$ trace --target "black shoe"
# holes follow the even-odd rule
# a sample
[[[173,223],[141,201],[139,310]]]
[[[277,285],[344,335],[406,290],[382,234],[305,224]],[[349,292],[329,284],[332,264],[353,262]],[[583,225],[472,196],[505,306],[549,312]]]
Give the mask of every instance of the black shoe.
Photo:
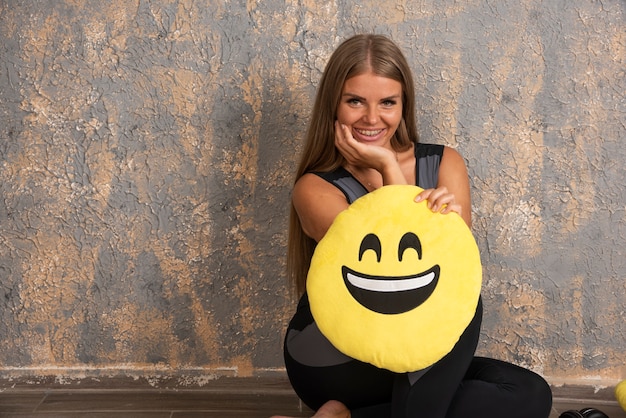
[[[585,418],[610,418],[605,413],[597,409],[591,408],[585,408],[579,411]]]
[[[562,413],[558,418],[610,418],[606,414],[599,410],[594,408],[585,408],[579,411],[571,410]]]

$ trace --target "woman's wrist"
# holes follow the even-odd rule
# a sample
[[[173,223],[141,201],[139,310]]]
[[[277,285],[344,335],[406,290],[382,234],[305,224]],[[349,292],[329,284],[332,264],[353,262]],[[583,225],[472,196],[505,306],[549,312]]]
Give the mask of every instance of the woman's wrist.
[[[400,166],[397,160],[394,160],[384,166],[381,172],[382,177],[383,181],[383,185],[404,184],[408,184]]]

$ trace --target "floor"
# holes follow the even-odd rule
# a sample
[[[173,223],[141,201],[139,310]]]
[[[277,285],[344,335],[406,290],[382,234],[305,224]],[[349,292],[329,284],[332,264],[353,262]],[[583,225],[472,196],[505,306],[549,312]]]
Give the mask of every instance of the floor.
[[[164,418],[262,417],[267,418],[275,414],[303,417],[311,416],[311,411],[303,407],[285,380],[278,379],[262,380],[244,381],[240,384],[214,385],[203,388],[191,389],[106,388],[89,387],[82,389],[74,387],[67,389],[56,386],[41,388],[18,386],[0,388],[0,418],[10,417],[61,418],[141,418],[145,417]],[[594,407],[603,411],[611,418],[626,418],[626,413],[619,408],[616,402],[609,398],[603,399],[584,400],[568,397],[563,397],[566,393],[556,391],[554,407],[550,418],[558,418],[559,414],[568,409],[580,409],[584,407]]]

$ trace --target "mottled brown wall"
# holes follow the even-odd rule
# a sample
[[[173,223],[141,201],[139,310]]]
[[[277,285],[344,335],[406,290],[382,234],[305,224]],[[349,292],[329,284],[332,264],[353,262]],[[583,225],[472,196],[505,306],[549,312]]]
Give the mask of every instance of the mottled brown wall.
[[[0,1],[0,375],[12,377],[53,374],[60,378],[109,374],[177,376],[252,375],[282,369],[281,338],[294,306],[284,283],[287,205],[292,175],[316,86],[328,55],[342,39],[360,31],[389,34],[404,50],[416,74],[421,139],[455,146],[466,157],[472,179],[475,227],[485,267],[485,319],[480,353],[518,362],[544,374],[552,382],[609,385],[625,377],[626,195],[625,3],[621,0],[575,2],[567,0],[445,1],[227,1],[160,0],[146,1]]]

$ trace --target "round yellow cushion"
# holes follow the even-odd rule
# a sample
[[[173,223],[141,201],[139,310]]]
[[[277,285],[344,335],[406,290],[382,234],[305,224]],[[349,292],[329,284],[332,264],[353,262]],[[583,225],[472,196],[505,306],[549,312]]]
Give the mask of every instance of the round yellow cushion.
[[[350,357],[396,372],[404,372],[421,370],[435,363],[450,352],[475,314],[482,282],[482,269],[478,248],[470,230],[457,213],[444,214],[435,213],[428,209],[425,202],[415,203],[413,198],[423,190],[415,186],[394,186],[383,187],[358,199],[337,217],[322,240],[317,245],[307,277],[307,291],[313,316],[320,330],[336,348]]]
[[[622,381],[616,386],[615,391],[616,398],[619,404],[624,411],[626,411],[626,380],[625,380],[623,381]]]

